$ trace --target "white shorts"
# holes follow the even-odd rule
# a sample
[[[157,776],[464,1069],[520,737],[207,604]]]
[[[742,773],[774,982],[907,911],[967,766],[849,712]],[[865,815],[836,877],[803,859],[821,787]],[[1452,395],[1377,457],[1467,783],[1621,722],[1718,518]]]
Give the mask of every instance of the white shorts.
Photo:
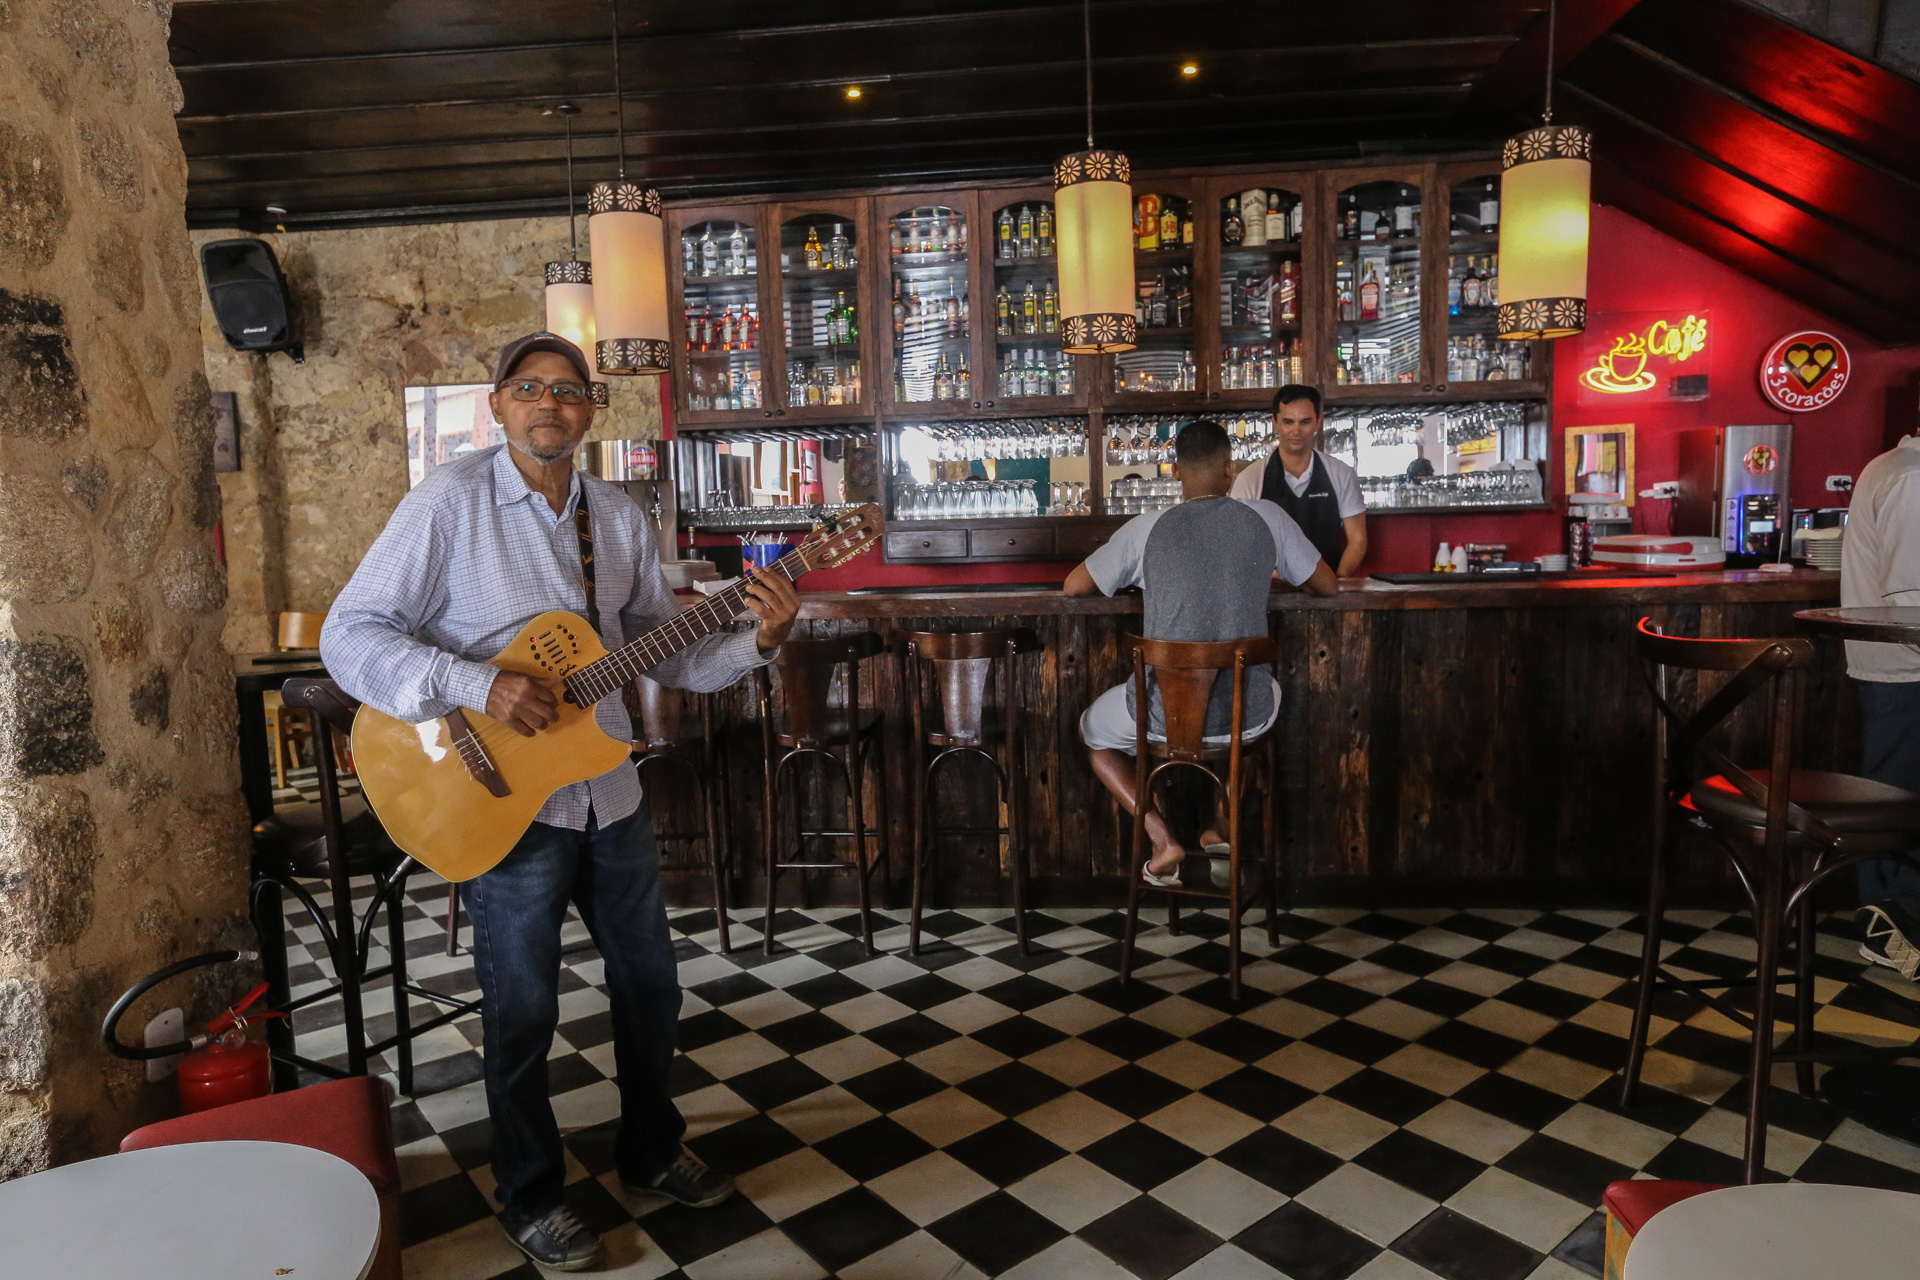
[[[1080,731],[1084,742],[1091,750],[1114,750],[1133,755],[1136,744],[1136,722],[1127,707],[1127,693],[1132,681],[1128,680],[1111,688],[1094,700],[1080,717]],[[1245,730],[1241,741],[1248,741],[1271,729],[1279,714],[1281,695],[1277,680],[1268,675],[1273,687],[1273,712],[1262,725]],[[1229,743],[1230,734],[1209,735],[1202,740],[1206,745],[1219,746]],[[1154,735],[1151,741],[1163,741],[1161,737]]]

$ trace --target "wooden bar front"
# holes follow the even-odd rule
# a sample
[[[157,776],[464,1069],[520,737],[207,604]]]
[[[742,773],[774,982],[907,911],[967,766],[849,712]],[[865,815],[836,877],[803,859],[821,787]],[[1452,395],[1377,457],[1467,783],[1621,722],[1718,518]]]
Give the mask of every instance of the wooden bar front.
[[[1634,622],[1647,615],[1675,634],[1732,637],[1793,635],[1793,612],[1837,601],[1838,575],[1801,570],[1789,575],[1735,572],[1594,581],[1450,583],[1429,587],[1348,581],[1333,599],[1275,593],[1271,629],[1281,647],[1281,841],[1295,902],[1365,905],[1634,904],[1644,893],[1651,807],[1653,711],[1631,640]],[[1070,600],[1054,590],[807,594],[797,635],[1032,626],[1048,647],[1023,669],[1020,691],[1029,732],[1019,779],[1028,807],[1036,903],[1109,906],[1121,902],[1125,828],[1089,768],[1077,721],[1087,703],[1131,670],[1124,637],[1138,632],[1139,596]],[[762,902],[761,752],[752,680],[718,697],[727,722],[736,906]],[[883,656],[862,671],[861,701],[889,712],[887,766],[893,847],[891,905],[904,905],[911,845],[908,770],[920,756],[908,743],[899,660]],[[1801,764],[1844,768],[1856,763],[1857,722],[1837,642],[1822,641],[1823,662],[1804,683]],[[956,837],[941,843],[935,901],[942,906],[1008,905],[1011,885],[989,840]],[[995,817],[983,764],[975,774],[950,773],[934,794],[945,822],[976,826]],[[1691,839],[1676,870],[1682,890],[1723,884],[1717,858]],[[850,878],[814,875],[812,901],[850,901]],[[651,797],[663,826],[674,826],[676,796]],[[675,886],[675,900],[701,901],[698,881]],[[835,789],[816,785],[816,803]]]

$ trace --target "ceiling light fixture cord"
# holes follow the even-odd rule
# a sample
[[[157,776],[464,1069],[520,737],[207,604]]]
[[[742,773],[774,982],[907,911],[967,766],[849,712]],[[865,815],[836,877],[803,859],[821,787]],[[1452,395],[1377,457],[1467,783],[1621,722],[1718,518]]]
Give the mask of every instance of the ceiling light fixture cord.
[[[1550,124],[1553,117],[1552,97],[1555,66],[1557,0],[1549,0],[1549,14],[1548,47],[1546,63],[1546,77],[1543,121]]]
[[[612,14],[613,64],[615,84],[618,148],[618,176],[624,180],[625,173],[624,104],[619,53],[619,0],[612,0],[611,7]]]
[[[1091,0],[1083,0],[1083,24],[1086,100],[1087,149],[1091,151],[1094,147],[1093,106],[1093,75],[1091,57]]]
[[[567,179],[569,222],[569,260],[577,260],[577,236],[574,193],[572,129],[571,122],[572,116],[569,111],[563,114],[566,123]]]

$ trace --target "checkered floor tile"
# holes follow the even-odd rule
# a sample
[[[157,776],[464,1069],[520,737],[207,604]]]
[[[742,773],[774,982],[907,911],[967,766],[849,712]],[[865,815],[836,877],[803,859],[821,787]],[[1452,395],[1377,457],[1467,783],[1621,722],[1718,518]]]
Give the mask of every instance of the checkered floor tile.
[[[1223,919],[1209,915],[1145,933],[1135,983],[1117,983],[1118,913],[1056,910],[1035,919],[1036,955],[1018,953],[1005,911],[937,911],[925,956],[906,957],[903,914],[877,939],[887,955],[867,957],[850,911],[781,912],[779,953],[719,955],[710,911],[674,915],[685,1001],[675,1087],[696,1153],[739,1179],[741,1195],[700,1212],[626,1195],[611,1168],[616,1096],[602,964],[578,920],[570,920],[551,1092],[571,1157],[570,1204],[609,1244],[608,1271],[624,1277],[904,1280],[987,1276],[1511,1280],[1599,1275],[1602,1187],[1630,1175],[1736,1181],[1742,1134],[1741,1042],[1732,1025],[1676,996],[1659,1002],[1641,1106],[1622,1113],[1614,1099],[1630,1013],[1639,921],[1626,912],[1306,910],[1285,917],[1281,950],[1248,966],[1243,1001],[1227,1000]],[[536,1276],[494,1224],[477,1017],[422,1038],[416,1096],[397,1102],[407,1269],[413,1280]],[[1776,1074],[1768,1164],[1783,1177],[1920,1190],[1920,1150],[1878,1135],[1793,1092],[1791,1067]],[[1908,1042],[1920,1027],[1920,989],[1864,967],[1841,918],[1820,935],[1820,1028],[1878,1043]],[[470,957],[443,955],[446,888],[425,876],[413,882],[405,927],[414,974],[451,995],[474,990]],[[1736,970],[1753,945],[1745,918],[1690,910],[1669,917],[1670,963],[1701,976]],[[299,1019],[302,1052],[322,1058],[342,1051],[337,1006],[319,1005]],[[302,924],[290,930],[296,986],[324,980],[305,950],[317,936]],[[390,1030],[391,1006],[369,991],[374,1035]],[[1266,956],[1262,930],[1250,929],[1248,950]]]

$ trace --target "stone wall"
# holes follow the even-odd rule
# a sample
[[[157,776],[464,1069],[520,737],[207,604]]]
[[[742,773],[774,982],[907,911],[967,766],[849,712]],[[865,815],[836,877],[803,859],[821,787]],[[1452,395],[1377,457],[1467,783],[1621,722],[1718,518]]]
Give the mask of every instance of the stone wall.
[[[172,119],[180,94],[166,57],[166,5],[159,0],[72,0],[24,5],[0,0],[0,395],[0,1179],[112,1150],[127,1129],[170,1110],[173,1084],[147,1085],[143,1067],[104,1055],[96,1031],[110,1001],[139,977],[182,955],[245,943],[246,828],[238,793],[231,670],[220,643],[225,585],[213,544],[221,504],[212,469],[208,389],[195,328],[200,303],[184,221],[185,166]],[[162,992],[201,1025],[243,973],[227,970]],[[154,999],[128,1019],[133,1037],[163,1002]]]
[[[202,331],[211,387],[238,393],[242,471],[221,476],[231,599],[226,642],[236,653],[269,647],[279,611],[325,612],[408,486],[403,392],[407,386],[490,382],[492,358],[506,341],[544,325],[543,263],[566,255],[567,219],[546,218],[267,235],[288,279],[305,356],[243,354],[227,348],[202,292]],[[611,408],[600,411],[591,438],[653,438],[660,433],[657,378],[614,379]],[[195,232],[195,246],[240,232]]]

